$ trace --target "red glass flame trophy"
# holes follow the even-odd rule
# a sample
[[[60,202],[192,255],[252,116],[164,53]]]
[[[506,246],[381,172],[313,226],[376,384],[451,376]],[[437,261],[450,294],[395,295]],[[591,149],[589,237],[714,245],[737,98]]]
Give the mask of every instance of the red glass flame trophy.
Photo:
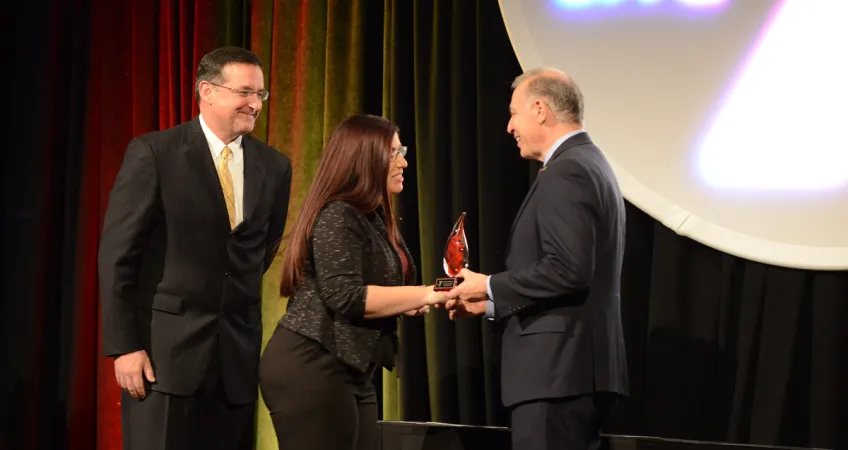
[[[447,240],[444,253],[443,264],[443,268],[448,276],[436,278],[434,286],[434,291],[449,291],[462,282],[457,276],[463,268],[467,268],[468,264],[468,249],[464,226],[465,212],[463,212],[455,224],[452,231]]]

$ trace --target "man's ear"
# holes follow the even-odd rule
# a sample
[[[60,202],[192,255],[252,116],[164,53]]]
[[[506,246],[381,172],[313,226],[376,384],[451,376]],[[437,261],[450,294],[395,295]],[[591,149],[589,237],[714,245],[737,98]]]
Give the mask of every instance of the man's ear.
[[[200,81],[198,88],[199,93],[201,101],[206,103],[210,103],[214,92],[213,85],[205,81]]]
[[[540,99],[535,99],[531,106],[534,116],[536,117],[537,123],[541,124],[545,122],[547,117],[547,109],[545,103]]]

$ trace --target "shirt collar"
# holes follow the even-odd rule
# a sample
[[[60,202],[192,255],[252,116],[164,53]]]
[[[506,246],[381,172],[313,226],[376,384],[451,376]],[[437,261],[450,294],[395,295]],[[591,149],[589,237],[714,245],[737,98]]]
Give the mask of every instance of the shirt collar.
[[[543,167],[545,166],[553,155],[556,150],[560,146],[568,139],[576,135],[585,131],[586,130],[581,129],[568,133],[560,137],[548,150],[543,161]]]
[[[234,141],[229,144],[226,144],[211,131],[203,118],[202,114],[200,114],[198,119],[211,151],[216,158],[219,157],[224,147],[228,145],[230,148],[231,152],[235,153],[241,150],[242,140],[243,136],[238,136]]]

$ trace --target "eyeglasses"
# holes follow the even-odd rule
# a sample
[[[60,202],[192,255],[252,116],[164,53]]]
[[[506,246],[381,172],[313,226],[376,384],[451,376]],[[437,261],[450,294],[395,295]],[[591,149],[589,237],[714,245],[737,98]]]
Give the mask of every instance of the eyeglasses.
[[[407,153],[407,146],[401,146],[397,148],[399,149],[393,149],[390,155],[390,159],[391,161],[395,161],[397,159],[398,155],[405,157],[406,157]]]
[[[269,92],[265,90],[255,91],[244,89],[236,89],[214,83],[210,82],[209,83],[215,86],[227,89],[239,95],[244,98],[248,98],[254,94],[258,97],[260,101],[264,101],[268,99],[269,95]]]

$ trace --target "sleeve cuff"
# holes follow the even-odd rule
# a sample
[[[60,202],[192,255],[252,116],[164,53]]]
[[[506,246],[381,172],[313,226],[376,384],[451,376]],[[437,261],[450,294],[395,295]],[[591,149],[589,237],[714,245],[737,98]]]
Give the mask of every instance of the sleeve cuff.
[[[488,276],[486,281],[487,289],[487,293],[488,299],[486,305],[486,310],[484,316],[490,320],[494,319],[494,305],[492,292],[491,287],[491,276]]]
[[[491,288],[491,276],[487,276],[486,282],[487,294],[489,300],[493,300],[493,296]]]

